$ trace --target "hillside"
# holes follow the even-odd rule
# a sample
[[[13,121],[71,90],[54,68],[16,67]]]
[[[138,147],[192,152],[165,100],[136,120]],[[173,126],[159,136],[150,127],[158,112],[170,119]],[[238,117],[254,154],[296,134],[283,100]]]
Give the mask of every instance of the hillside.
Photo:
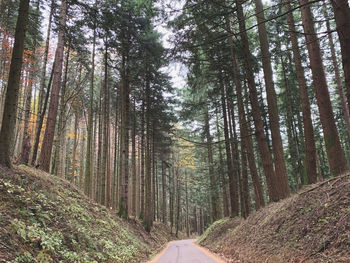
[[[10,170],[0,167],[0,262],[117,262],[123,263],[132,262],[143,262],[152,252],[157,250],[174,237],[169,234],[170,230],[164,225],[156,222],[153,232],[149,234],[145,232],[141,223],[133,220],[126,221],[119,218],[102,206],[92,202],[73,185],[66,181],[31,168],[22,166]]]
[[[251,215],[246,220],[234,219],[223,219],[214,223],[205,233],[200,240],[200,244],[225,257],[230,262],[268,262],[272,263],[295,262],[329,262],[346,263],[350,262],[350,178],[348,174],[327,181],[309,186],[301,191],[300,193],[280,202],[271,204],[267,207],[258,211]]]

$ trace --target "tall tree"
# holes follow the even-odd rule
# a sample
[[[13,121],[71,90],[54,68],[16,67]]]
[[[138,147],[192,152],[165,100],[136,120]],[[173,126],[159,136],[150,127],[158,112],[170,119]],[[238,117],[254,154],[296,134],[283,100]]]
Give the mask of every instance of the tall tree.
[[[64,38],[66,21],[67,5],[67,0],[62,0],[60,8],[60,17],[58,38],[55,59],[54,65],[53,84],[51,94],[50,104],[48,114],[45,132],[44,138],[39,160],[39,167],[40,169],[48,172],[50,167],[52,149],[57,115],[58,110],[58,106],[59,94],[61,86],[62,68],[63,61],[64,45]]]
[[[271,65],[271,55],[269,49],[269,45],[266,27],[265,23],[266,23],[262,1],[260,0],[255,0],[256,12],[257,19],[262,61],[262,67],[263,67],[267,101],[268,101],[268,110],[269,116],[272,141],[273,154],[276,177],[278,186],[279,196],[281,198],[287,198],[290,194],[290,189],[288,184],[288,180],[286,167],[284,155],[283,146],[281,137],[277,101],[277,97],[276,92],[274,87],[272,66]]]
[[[313,126],[311,115],[309,96],[307,90],[307,84],[303,67],[302,62],[295,25],[295,22],[293,14],[291,10],[291,6],[288,0],[285,0],[285,4],[286,8],[289,32],[291,40],[293,56],[294,65],[295,65],[296,74],[300,92],[301,104],[303,120],[304,128],[304,134],[305,138],[304,141],[306,152],[306,165],[307,176],[309,180],[309,183],[315,183],[317,179],[316,168],[316,150]]]
[[[20,82],[25,39],[28,22],[29,8],[29,0],[21,0],[19,4],[18,15],[16,25],[15,38],[11,62],[5,99],[5,103],[0,134],[0,164],[11,167],[11,161],[10,156],[11,148],[14,136],[16,121],[17,109],[17,105]]]
[[[336,53],[333,36],[331,30],[330,22],[327,7],[324,1],[323,3],[323,8],[324,14],[326,21],[326,27],[328,32],[328,40],[331,53],[331,56],[333,68],[335,76],[335,78],[337,89],[340,99],[344,116],[346,126],[349,137],[350,139],[350,114],[349,109],[350,109],[347,105],[347,101],[345,93],[343,89],[343,84],[342,82],[340,70],[338,64]],[[349,16],[349,21],[350,19],[350,14]]]
[[[307,46],[314,85],[318,107],[320,114],[320,118],[323,130],[326,147],[327,156],[331,173],[337,176],[347,170],[346,160],[341,145],[334,117],[327,83],[323,64],[321,52],[314,26],[313,15],[312,16],[311,6],[308,0],[300,0],[301,8],[302,21],[304,29]]]
[[[92,166],[93,158],[93,111],[94,91],[95,69],[95,62],[96,40],[96,17],[94,17],[93,30],[92,50],[91,63],[91,77],[89,91],[89,105],[87,131],[87,147],[86,151],[85,172],[85,176],[84,193],[90,197],[92,196],[92,181],[93,171]],[[95,5],[96,5],[96,0]]]
[[[349,1],[345,0],[331,0],[334,12],[336,24],[336,28],[338,35],[340,43],[341,48],[342,62],[345,78],[345,84],[347,92],[347,100],[350,113],[350,6]]]
[[[280,198],[276,183],[276,177],[275,173],[272,159],[264,130],[264,126],[261,118],[262,114],[259,106],[258,95],[254,77],[251,54],[249,44],[244,17],[242,2],[241,0],[236,0],[237,10],[237,15],[239,23],[240,34],[243,48],[244,63],[250,96],[250,99],[252,107],[252,112],[260,155],[262,159],[263,166],[268,188],[269,196],[271,201],[278,201]]]

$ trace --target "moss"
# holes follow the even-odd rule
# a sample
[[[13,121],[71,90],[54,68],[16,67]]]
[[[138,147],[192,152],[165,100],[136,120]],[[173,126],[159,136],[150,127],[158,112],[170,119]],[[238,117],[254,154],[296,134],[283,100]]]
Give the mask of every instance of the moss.
[[[225,219],[221,219],[216,221],[211,225],[209,227],[203,234],[198,241],[199,243],[203,243],[208,237],[210,234],[216,230],[217,226],[222,225],[229,221],[231,219],[227,218],[223,218]]]

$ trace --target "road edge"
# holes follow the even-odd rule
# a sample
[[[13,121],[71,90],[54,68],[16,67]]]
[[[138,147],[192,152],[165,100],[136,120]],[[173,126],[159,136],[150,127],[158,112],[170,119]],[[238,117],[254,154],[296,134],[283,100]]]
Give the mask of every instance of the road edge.
[[[204,247],[200,246],[197,242],[198,241],[195,241],[190,244],[192,244],[197,248],[202,251],[205,255],[213,259],[219,263],[226,263],[228,262],[224,260],[224,259],[213,253],[211,251]]]
[[[164,245],[164,248],[156,254],[153,258],[148,260],[146,263],[156,263],[160,257],[164,254],[171,244],[175,242],[176,241],[170,241],[170,243],[169,241],[165,247]]]

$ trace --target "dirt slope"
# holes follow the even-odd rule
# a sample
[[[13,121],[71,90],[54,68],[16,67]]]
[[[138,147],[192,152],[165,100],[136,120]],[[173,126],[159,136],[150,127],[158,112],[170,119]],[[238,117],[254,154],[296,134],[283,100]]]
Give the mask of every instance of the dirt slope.
[[[98,262],[118,262],[122,263],[135,262],[142,262],[154,251],[162,247],[165,243],[175,238],[170,233],[169,228],[157,222],[151,235],[145,232],[140,222],[132,220],[126,221],[120,219],[104,207],[94,203],[86,197],[73,185],[66,181],[31,168],[20,166],[10,170],[0,167],[0,262]]]
[[[214,223],[201,238],[200,244],[227,258],[229,262],[269,262],[273,263],[306,262],[318,263],[325,262],[350,263],[350,175],[345,175],[324,182],[309,186],[301,191],[300,193],[280,202],[271,204],[267,207],[256,212],[245,220],[237,219],[223,219]]]

